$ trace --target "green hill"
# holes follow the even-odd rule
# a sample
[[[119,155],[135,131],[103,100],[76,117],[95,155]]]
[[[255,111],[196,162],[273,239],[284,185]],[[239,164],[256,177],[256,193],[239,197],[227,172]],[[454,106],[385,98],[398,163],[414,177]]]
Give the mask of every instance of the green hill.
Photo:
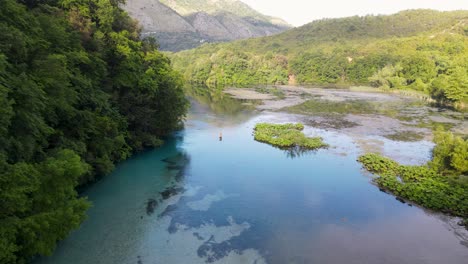
[[[379,38],[398,37],[413,36],[423,32],[442,30],[446,29],[462,19],[468,18],[468,11],[442,12],[431,10],[419,10],[411,10],[403,11],[393,15],[385,16],[355,16],[346,18],[334,19],[324,19],[312,22],[303,26],[289,31],[277,38],[284,41],[289,40],[300,42],[325,41],[350,40],[369,38]]]
[[[342,86],[357,85],[369,85],[389,89],[412,89],[431,94],[435,99],[464,106],[468,99],[468,11],[441,12],[430,10],[410,10],[387,16],[376,16],[352,17],[336,19],[322,19],[278,35],[215,45],[205,45],[196,49],[172,54],[173,65],[183,73],[187,80],[215,85],[288,84],[308,84]]]
[[[260,13],[241,1],[235,0],[160,0],[160,2],[170,7],[179,13],[185,16],[195,13],[201,12],[205,12],[209,14],[213,14],[222,13],[226,12],[231,13],[240,17],[248,17],[260,20],[276,25],[289,27],[288,23],[281,19],[267,16]]]

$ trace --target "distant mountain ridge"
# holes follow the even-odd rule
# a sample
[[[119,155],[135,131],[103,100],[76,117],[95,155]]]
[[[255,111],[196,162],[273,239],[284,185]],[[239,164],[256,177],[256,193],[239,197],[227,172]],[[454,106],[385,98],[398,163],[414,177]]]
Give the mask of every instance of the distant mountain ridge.
[[[264,15],[242,2],[237,0],[160,0],[160,2],[166,5],[174,10],[180,14],[186,16],[194,13],[203,12],[210,14],[214,14],[222,12],[227,12],[244,18],[248,17],[253,18],[276,25],[290,27],[290,25],[285,21],[279,18],[272,17]]]
[[[194,83],[202,83],[216,87],[231,86],[245,86],[261,84],[310,84],[330,87],[360,85],[378,87],[384,90],[413,90],[428,95],[440,103],[460,109],[468,109],[468,10],[442,12],[424,9],[402,11],[392,15],[374,15],[318,20],[273,36],[216,44],[207,44],[195,49],[180,52],[170,55],[175,68],[182,72],[187,80]]]
[[[291,27],[281,19],[266,16],[254,10],[247,5],[239,1],[233,0],[128,0],[124,8],[131,16],[139,21],[143,28],[142,36],[155,36],[160,44],[162,50],[177,51],[193,48],[199,46],[204,43],[221,42],[271,35],[285,31]]]

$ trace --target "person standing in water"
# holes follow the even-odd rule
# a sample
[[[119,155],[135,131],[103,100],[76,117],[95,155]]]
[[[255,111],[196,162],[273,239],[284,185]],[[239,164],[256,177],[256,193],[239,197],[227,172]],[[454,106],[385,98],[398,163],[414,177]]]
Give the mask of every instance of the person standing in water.
[[[222,133],[223,132],[220,132],[219,137],[219,141],[222,141],[223,138]]]

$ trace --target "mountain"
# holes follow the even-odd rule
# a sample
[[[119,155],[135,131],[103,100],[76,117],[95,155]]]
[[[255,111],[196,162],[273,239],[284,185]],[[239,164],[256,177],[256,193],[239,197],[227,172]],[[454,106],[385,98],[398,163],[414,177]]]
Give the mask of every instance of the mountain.
[[[254,10],[247,5],[239,1],[231,0],[127,0],[124,8],[131,16],[139,21],[143,29],[142,36],[156,36],[162,50],[177,51],[193,48],[207,42],[223,42],[248,38],[272,35],[289,29],[290,27],[287,23],[280,19],[266,16]]]
[[[333,86],[370,85],[384,89],[410,89],[431,95],[434,99],[467,105],[468,101],[468,11],[439,12],[432,10],[406,10],[393,15],[363,16],[334,19],[324,19],[272,36],[218,44],[206,44],[196,49],[177,53],[171,56],[174,66],[184,74],[188,81],[215,85],[290,84],[294,83]]]
[[[243,18],[247,17],[254,18],[261,21],[268,22],[275,25],[290,27],[288,23],[283,20],[279,18],[271,17],[264,15],[248,6],[248,5],[240,1],[234,0],[161,0],[161,2],[170,7],[179,13],[185,16],[195,13],[201,12],[205,12],[209,14],[214,14],[222,12],[228,12]]]

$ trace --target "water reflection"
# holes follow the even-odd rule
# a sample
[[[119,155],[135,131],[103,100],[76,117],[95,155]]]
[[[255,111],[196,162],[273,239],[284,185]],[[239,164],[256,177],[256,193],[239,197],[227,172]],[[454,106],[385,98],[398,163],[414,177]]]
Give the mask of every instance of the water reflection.
[[[296,146],[285,151],[287,157],[292,159],[301,157],[309,154],[313,154],[317,152],[317,150],[312,150],[305,148]]]
[[[254,105],[260,102],[248,100],[237,100],[232,98],[221,90],[216,88],[210,88],[199,86],[186,86],[187,93],[190,99],[191,105],[186,124],[186,127],[203,127],[200,122],[203,122],[209,125],[213,125],[222,128],[216,132],[216,136],[220,135],[225,127],[231,127],[245,122],[250,118],[257,113]]]
[[[209,87],[201,85],[187,85],[185,88],[187,96],[194,98],[196,102],[200,104],[208,107],[211,112],[218,115],[222,115],[235,116],[241,113],[250,112],[255,110],[255,104],[259,103],[258,101],[250,100],[240,100],[232,98],[231,96],[223,92],[222,87]]]
[[[399,203],[393,196],[379,191],[362,172],[361,165],[355,161],[361,151],[351,138],[343,134],[308,127],[303,131],[309,136],[322,136],[331,147],[317,152],[307,152],[300,149],[282,150],[255,141],[251,133],[257,122],[286,122],[297,121],[293,115],[269,112],[252,114],[244,104],[234,103],[213,91],[198,92],[207,94],[202,104],[193,104],[186,129],[160,149],[140,155],[120,165],[114,173],[89,189],[87,194],[95,206],[89,210],[89,219],[67,239],[61,243],[52,257],[41,259],[38,263],[56,264],[119,263],[131,264],[140,263],[258,263],[399,263],[464,263],[468,257],[468,250],[443,221],[415,206]],[[424,159],[431,147],[417,142],[398,143],[399,150]],[[219,131],[223,130],[223,142],[218,141]],[[220,102],[229,106],[212,106]],[[394,152],[391,146],[385,146],[386,150]],[[218,109],[215,115],[211,109]]]

